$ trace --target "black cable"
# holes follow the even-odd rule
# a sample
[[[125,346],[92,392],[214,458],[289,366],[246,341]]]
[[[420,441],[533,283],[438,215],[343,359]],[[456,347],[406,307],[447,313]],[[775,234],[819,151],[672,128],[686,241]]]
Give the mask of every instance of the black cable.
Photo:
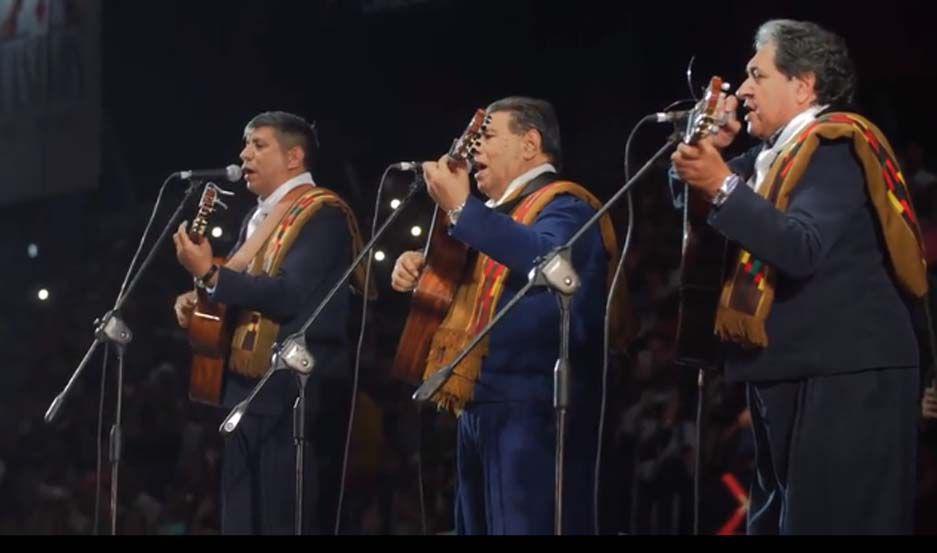
[[[418,422],[417,464],[418,480],[418,488],[421,518],[421,527],[422,535],[427,535],[427,521],[423,472],[423,449],[425,428],[424,421],[425,413],[424,415],[422,404],[418,404],[417,408]]]
[[[607,406],[607,387],[610,351],[610,315],[613,305],[613,298],[625,266],[627,255],[631,245],[634,227],[634,208],[632,191],[627,193],[628,211],[628,226],[618,266],[612,281],[606,306],[604,325],[602,392],[600,407],[600,414],[597,444],[598,444],[594,472],[594,492],[593,497],[594,527],[595,533],[599,535],[599,489],[603,436],[604,432],[605,414]],[[632,129],[626,142],[624,160],[625,183],[631,180],[630,155],[631,146],[638,130],[645,124],[656,120],[655,115],[648,115],[640,120]],[[683,99],[674,102],[663,109],[664,112],[674,109],[677,105],[696,101],[691,99]]]
[[[178,176],[178,172],[168,176],[161,186],[155,203],[146,226],[142,235],[136,251],[133,257],[122,284],[115,303],[115,308],[120,305],[134,269],[142,250],[153,223],[164,193],[169,182]]]
[[[597,444],[597,451],[594,472],[594,491],[593,498],[594,530],[596,535],[600,534],[599,521],[599,499],[601,460],[608,387],[608,375],[610,352],[611,313],[613,306],[614,295],[625,266],[627,254],[630,248],[634,225],[634,208],[632,191],[627,193],[628,211],[628,225],[622,251],[616,271],[611,284],[605,312],[604,326],[602,387]],[[646,123],[654,120],[654,116],[646,116],[633,127],[626,142],[624,166],[625,182],[631,181],[630,160],[630,148],[637,131]]]
[[[704,397],[704,382],[705,374],[704,369],[700,368],[697,381],[698,393],[697,414],[696,421],[696,446],[694,474],[694,535],[699,535],[700,495],[700,474],[702,463],[702,445],[701,441],[702,435],[702,416]]]
[[[352,391],[345,445],[343,454],[342,469],[334,530],[335,535],[339,534],[347,473],[349,454],[355,413],[357,393],[359,381],[361,354],[366,330],[371,272],[374,257],[373,253],[368,255],[365,273],[365,282],[363,291],[361,321],[355,357]],[[383,191],[387,177],[392,168],[388,167],[384,172],[380,181],[377,193],[372,221],[371,237],[373,237],[377,230],[379,213]]]

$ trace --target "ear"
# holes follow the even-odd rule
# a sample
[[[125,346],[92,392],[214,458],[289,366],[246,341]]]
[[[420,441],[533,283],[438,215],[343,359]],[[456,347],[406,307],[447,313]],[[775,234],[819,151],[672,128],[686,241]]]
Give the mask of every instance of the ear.
[[[305,153],[302,148],[298,146],[295,146],[287,151],[287,165],[288,169],[293,170],[303,167],[305,160]]]
[[[817,99],[816,86],[816,75],[812,71],[802,76],[793,78],[796,84],[795,92],[798,103],[805,104],[811,104],[815,103]]]
[[[532,159],[543,152],[542,145],[542,137],[539,131],[535,129],[529,129],[524,135],[522,143],[522,152],[526,160]]]

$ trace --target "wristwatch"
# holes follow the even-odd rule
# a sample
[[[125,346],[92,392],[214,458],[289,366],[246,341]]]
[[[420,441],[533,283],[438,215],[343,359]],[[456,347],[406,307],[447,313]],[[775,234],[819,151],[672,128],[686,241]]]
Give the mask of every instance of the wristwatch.
[[[739,179],[738,175],[732,173],[724,179],[722,184],[711,201],[712,205],[719,208],[726,200],[731,193],[736,187],[738,185]]]
[[[447,215],[451,225],[453,226],[457,224],[458,219],[466,204],[466,202],[464,202],[456,208],[447,211]]]
[[[219,269],[219,266],[216,264],[212,264],[211,268],[201,277],[195,279],[196,286],[202,289],[207,289],[209,283],[211,279]]]

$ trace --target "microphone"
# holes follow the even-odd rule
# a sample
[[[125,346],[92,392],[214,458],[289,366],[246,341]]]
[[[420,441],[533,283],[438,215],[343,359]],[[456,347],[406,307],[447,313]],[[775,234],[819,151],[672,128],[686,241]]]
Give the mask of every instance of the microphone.
[[[390,169],[394,170],[403,171],[422,171],[422,162],[409,161],[407,162],[402,162],[396,163],[390,166]]]
[[[232,183],[241,180],[243,171],[240,166],[232,164],[223,169],[197,170],[189,170],[180,172],[179,177],[184,180],[199,179],[225,179]]]
[[[658,123],[678,122],[686,120],[693,110],[682,110],[680,111],[660,112],[653,115],[654,121]]]

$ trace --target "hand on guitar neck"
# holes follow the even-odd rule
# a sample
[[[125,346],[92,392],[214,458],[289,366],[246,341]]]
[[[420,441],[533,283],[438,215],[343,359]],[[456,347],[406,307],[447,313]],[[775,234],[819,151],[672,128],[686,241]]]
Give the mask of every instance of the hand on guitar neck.
[[[738,107],[738,99],[725,93],[729,86],[718,77],[713,77],[704,97],[690,113],[687,131],[683,141],[671,157],[674,168],[681,180],[699,192],[708,202],[716,197],[724,181],[732,172],[723,159],[721,151],[732,143],[742,127],[735,114]]]
[[[470,193],[470,184],[467,163],[453,160],[447,154],[435,162],[427,162],[423,164],[424,178],[427,184],[427,189],[430,195],[440,208],[448,213],[464,205]]]
[[[737,113],[739,103],[737,97],[733,95],[729,95],[724,100],[721,109],[724,114],[722,118],[724,123],[718,127],[718,131],[712,137],[712,143],[719,151],[723,150],[732,144],[741,130],[741,123],[738,118]]]
[[[212,248],[209,240],[203,238],[198,242],[194,242],[187,229],[187,223],[183,222],[179,227],[177,232],[173,236],[176,249],[177,258],[181,265],[195,278],[200,278],[207,273],[212,268],[213,260]]]

